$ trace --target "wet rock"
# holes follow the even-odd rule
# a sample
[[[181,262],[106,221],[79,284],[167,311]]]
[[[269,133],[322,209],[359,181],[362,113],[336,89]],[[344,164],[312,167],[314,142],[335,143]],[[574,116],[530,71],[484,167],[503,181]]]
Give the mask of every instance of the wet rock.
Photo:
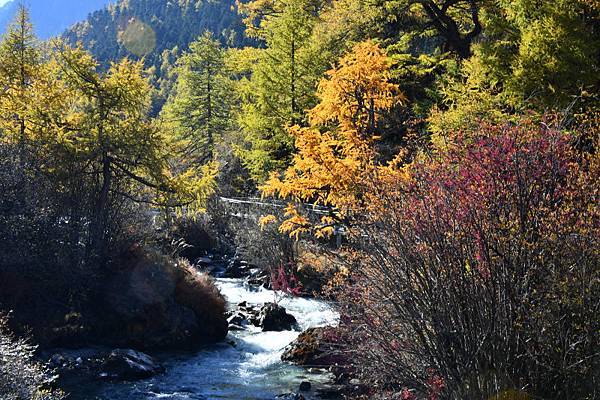
[[[228,264],[223,273],[223,277],[228,278],[243,278],[248,277],[251,273],[253,268],[256,268],[247,262],[239,259],[240,258],[233,258]]]
[[[359,379],[353,378],[355,379],[351,379],[349,382],[350,385],[357,386],[361,385],[361,381]]]
[[[248,323],[247,316],[240,312],[236,312],[236,313],[230,316],[227,320],[227,321],[230,326],[232,325],[243,326],[247,324]]]
[[[105,360],[101,363],[99,376],[105,378],[113,380],[135,380],[148,378],[164,372],[164,368],[148,355],[131,349],[118,349],[112,351]]]
[[[251,305],[244,301],[238,304],[237,309],[229,313],[229,315],[227,319],[229,327],[229,330],[233,331],[240,330],[245,330],[249,324],[256,326],[260,326],[259,322],[259,315],[260,309]]]
[[[258,324],[262,329],[264,331],[278,331],[293,330],[297,325],[296,318],[287,312],[285,308],[273,303],[266,303],[260,310],[258,317]]]
[[[283,361],[291,362],[298,365],[314,367],[325,368],[339,364],[343,366],[345,360],[340,356],[336,350],[336,340],[337,336],[334,328],[328,327],[320,327],[318,328],[310,328],[300,334],[298,338],[285,348],[284,352],[281,357]]]
[[[343,395],[347,392],[347,387],[343,385],[331,385],[323,388],[316,389],[316,393],[319,399],[335,399],[352,398]]]
[[[260,286],[269,289],[271,280],[270,274],[263,270],[259,269],[251,270],[251,274],[246,278],[246,283],[253,286]]]
[[[306,381],[304,381],[300,383],[299,389],[301,392],[305,392],[310,391],[312,386],[310,382]]]
[[[50,367],[55,369],[67,367],[71,362],[68,358],[61,354],[55,354],[53,355],[52,355],[48,363]]]
[[[234,324],[232,324],[228,326],[229,331],[241,331],[246,330],[246,328],[242,326]]]

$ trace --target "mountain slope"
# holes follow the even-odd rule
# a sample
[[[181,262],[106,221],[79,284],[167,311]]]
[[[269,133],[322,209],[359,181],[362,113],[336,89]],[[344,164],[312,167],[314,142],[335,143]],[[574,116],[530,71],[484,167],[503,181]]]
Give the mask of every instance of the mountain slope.
[[[0,7],[0,33],[3,33],[8,25],[13,19],[17,11],[19,4],[24,4],[30,11],[36,34],[42,39],[47,39],[53,36],[58,36],[66,29],[75,23],[84,19],[90,13],[106,6],[111,0],[12,0]]]
[[[123,57],[138,58],[144,57],[147,65],[159,68],[163,51],[175,48],[186,49],[188,45],[206,30],[211,31],[222,44],[235,47],[251,43],[243,35],[244,27],[235,7],[235,0],[121,0],[116,4],[92,13],[86,20],[71,27],[63,36],[71,45],[80,42],[100,61],[105,64]]]

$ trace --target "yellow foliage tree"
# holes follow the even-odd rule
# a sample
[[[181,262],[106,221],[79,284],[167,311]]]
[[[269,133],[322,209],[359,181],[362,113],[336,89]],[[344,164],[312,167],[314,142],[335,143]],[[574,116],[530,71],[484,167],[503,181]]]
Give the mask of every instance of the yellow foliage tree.
[[[327,77],[320,82],[318,93],[320,103],[309,112],[310,126],[306,128],[295,126],[289,130],[294,137],[297,150],[292,163],[282,176],[274,173],[261,189],[264,196],[278,196],[294,203],[310,203],[333,207],[330,215],[321,218],[320,223],[315,226],[294,207],[289,207],[286,211],[287,220],[282,223],[280,230],[297,238],[302,233],[312,231],[318,236],[325,236],[333,232],[333,224],[344,219],[347,214],[361,203],[364,178],[378,168],[373,145],[377,139],[378,122],[382,114],[405,99],[398,86],[390,82],[390,62],[381,48],[373,40],[356,44],[352,51],[341,59],[337,67],[327,72]]]

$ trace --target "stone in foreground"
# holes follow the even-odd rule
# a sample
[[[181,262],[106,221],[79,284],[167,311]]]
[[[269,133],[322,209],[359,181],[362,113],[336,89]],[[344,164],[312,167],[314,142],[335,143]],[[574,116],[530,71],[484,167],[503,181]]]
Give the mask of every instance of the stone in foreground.
[[[266,303],[260,310],[258,318],[258,325],[261,327],[263,331],[281,331],[294,330],[297,326],[297,322],[295,317],[287,312],[285,308],[273,303]]]

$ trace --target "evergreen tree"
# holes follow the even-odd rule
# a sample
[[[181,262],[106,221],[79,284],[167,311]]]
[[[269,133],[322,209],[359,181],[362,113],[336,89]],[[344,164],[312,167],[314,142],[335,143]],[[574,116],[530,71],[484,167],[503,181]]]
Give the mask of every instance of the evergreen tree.
[[[313,29],[318,20],[318,14],[322,6],[321,2],[312,0],[278,0],[267,6],[262,2],[252,2],[241,9],[247,14],[248,33],[264,41],[266,46],[259,54],[257,63],[252,70],[251,84],[246,86],[247,92],[241,96],[247,100],[243,105],[239,120],[247,146],[240,153],[255,180],[264,180],[270,171],[284,167],[289,163],[294,147],[293,138],[287,133],[286,127],[306,124],[306,111],[314,106],[316,99],[315,93],[318,81],[326,68],[324,60],[315,50],[310,41]]]
[[[106,227],[110,216],[111,196],[123,196],[134,201],[149,202],[156,205],[172,206],[191,205],[204,200],[211,189],[211,173],[205,168],[205,176],[198,176],[194,172],[179,168],[176,176],[169,168],[169,160],[174,149],[158,124],[149,118],[151,91],[148,81],[143,76],[143,66],[141,62],[132,62],[126,59],[114,65],[105,73],[96,72],[97,64],[90,55],[79,49],[63,48],[60,56],[68,84],[73,87],[78,97],[74,104],[73,131],[78,133],[72,140],[75,152],[86,154],[87,162],[92,162],[96,185],[94,217],[90,237],[91,247],[102,261],[106,242]]]
[[[168,126],[172,129],[177,139],[185,142],[183,146],[185,158],[201,165],[213,159],[215,141],[230,127],[231,121],[232,86],[225,66],[224,51],[208,30],[197,40],[190,45],[190,50],[179,59],[176,72],[178,76],[174,92],[163,110],[163,117]]]
[[[21,5],[15,20],[10,26],[0,45],[0,132],[10,136],[16,137],[22,146],[24,145],[28,128],[26,110],[31,101],[32,92],[31,87],[36,77],[40,61],[40,55],[37,43],[29,17],[29,11]]]

